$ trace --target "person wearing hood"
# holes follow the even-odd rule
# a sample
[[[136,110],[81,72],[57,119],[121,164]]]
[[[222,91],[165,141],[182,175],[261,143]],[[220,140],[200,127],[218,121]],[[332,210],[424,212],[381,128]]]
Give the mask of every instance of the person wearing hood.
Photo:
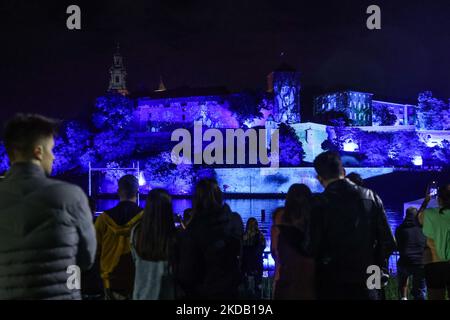
[[[426,245],[426,239],[418,220],[418,212],[416,208],[411,207],[406,210],[404,221],[397,228],[395,234],[400,257],[397,263],[399,294],[400,300],[407,300],[408,292],[408,279],[412,276],[412,287],[411,294],[415,300],[424,300],[426,295],[423,257]]]
[[[97,251],[100,263],[100,272],[105,291],[105,298],[109,300],[119,300],[130,299],[133,291],[134,273],[134,265],[131,254],[130,238],[132,228],[141,220],[143,209],[136,204],[139,186],[137,178],[132,175],[125,175],[118,181],[118,192],[120,200],[119,204],[113,208],[100,214],[95,223],[98,247]]]

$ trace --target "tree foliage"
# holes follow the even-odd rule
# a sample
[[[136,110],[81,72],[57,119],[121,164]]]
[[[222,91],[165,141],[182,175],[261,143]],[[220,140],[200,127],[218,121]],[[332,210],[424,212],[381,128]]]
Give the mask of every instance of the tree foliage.
[[[118,131],[121,130],[131,130],[131,124],[133,116],[133,105],[132,100],[118,93],[109,93],[96,99],[95,110],[92,119],[94,126],[101,131],[114,130]]]
[[[373,111],[373,119],[375,123],[379,123],[379,125],[384,126],[391,126],[395,124],[397,120],[396,116],[386,105],[382,105],[378,108],[374,108]]]
[[[55,160],[53,169],[53,173],[57,175],[75,169],[85,173],[88,167],[88,163],[94,159],[94,153],[91,147],[91,133],[87,128],[77,121],[70,121],[63,125],[63,126],[60,130],[60,135],[56,138],[54,152],[55,156]]]
[[[9,160],[6,150],[2,141],[0,141],[0,174],[2,174],[9,169]]]
[[[301,163],[304,156],[304,152],[300,141],[293,128],[287,124],[281,123],[279,127],[279,160],[281,166],[299,166]]]
[[[419,129],[430,130],[442,130],[449,127],[449,123],[444,123],[445,115],[449,113],[449,105],[442,100],[438,99],[433,96],[431,91],[426,91],[419,94],[418,100],[417,121],[417,125]]]
[[[193,177],[193,166],[190,164],[184,164],[184,163],[177,165],[172,162],[170,152],[164,152],[147,160],[144,171],[145,178],[151,188],[161,187],[167,189],[169,192],[177,194],[187,194],[191,192]]]
[[[240,93],[231,95],[229,98],[229,107],[232,112],[234,112],[238,120],[239,124],[243,125],[247,121],[252,121],[256,118],[262,117],[263,115],[260,110],[259,104],[260,102],[260,98],[258,94],[250,90],[246,90]]]

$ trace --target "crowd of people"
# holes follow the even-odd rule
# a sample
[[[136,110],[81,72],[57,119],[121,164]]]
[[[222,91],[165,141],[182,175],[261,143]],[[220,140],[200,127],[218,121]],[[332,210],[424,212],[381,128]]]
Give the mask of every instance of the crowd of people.
[[[190,300],[260,298],[263,268],[262,255],[267,242],[255,218],[249,218],[245,228],[240,215],[224,202],[222,191],[214,179],[202,179],[196,183],[191,208],[184,211],[183,218],[177,221],[173,211],[172,198],[164,188],[149,191],[144,209],[137,204],[138,180],[133,175],[124,175],[118,182],[119,204],[93,219],[94,205],[79,187],[50,178],[54,156],[52,152],[57,126],[53,120],[38,115],[17,115],[6,124],[4,139],[11,166],[0,186],[0,299],[56,299],[161,300],[181,299]],[[293,184],[286,195],[285,204],[272,213],[271,252],[276,264],[273,286],[273,299],[290,300],[342,300],[383,300],[383,285],[369,286],[369,267],[377,267],[381,272],[377,282],[383,283],[389,257],[397,250],[401,253],[398,264],[399,298],[406,299],[409,277],[413,278],[412,293],[415,299],[425,299],[425,285],[429,299],[443,299],[450,288],[450,184],[439,187],[439,208],[427,208],[431,198],[428,193],[420,210],[408,209],[404,221],[397,229],[394,236],[389,226],[381,199],[375,192],[362,186],[362,179],[354,175],[346,176],[339,153],[325,151],[313,160],[318,179],[325,190],[315,195],[305,184]],[[68,269],[71,265],[82,269],[81,287],[68,285]]]

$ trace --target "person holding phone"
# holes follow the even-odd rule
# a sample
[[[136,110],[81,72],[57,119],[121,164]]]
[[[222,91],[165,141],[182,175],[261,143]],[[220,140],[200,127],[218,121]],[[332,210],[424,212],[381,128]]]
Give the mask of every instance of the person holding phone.
[[[432,197],[431,194],[432,189],[430,185],[428,189],[423,203],[419,211],[419,219],[423,226],[423,232],[427,239],[427,244],[431,251],[430,262],[425,265],[425,275],[428,291],[428,298],[431,300],[445,300],[445,291],[447,291],[447,295],[450,296],[450,183],[439,188],[437,193],[439,208],[427,208]]]

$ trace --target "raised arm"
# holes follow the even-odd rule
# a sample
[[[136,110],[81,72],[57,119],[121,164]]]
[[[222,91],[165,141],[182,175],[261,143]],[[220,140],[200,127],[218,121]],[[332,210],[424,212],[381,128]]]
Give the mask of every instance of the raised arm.
[[[422,203],[422,204],[418,211],[418,219],[420,224],[423,225],[424,223],[424,213],[431,199],[430,190],[430,186],[428,186],[426,192],[424,200]]]

